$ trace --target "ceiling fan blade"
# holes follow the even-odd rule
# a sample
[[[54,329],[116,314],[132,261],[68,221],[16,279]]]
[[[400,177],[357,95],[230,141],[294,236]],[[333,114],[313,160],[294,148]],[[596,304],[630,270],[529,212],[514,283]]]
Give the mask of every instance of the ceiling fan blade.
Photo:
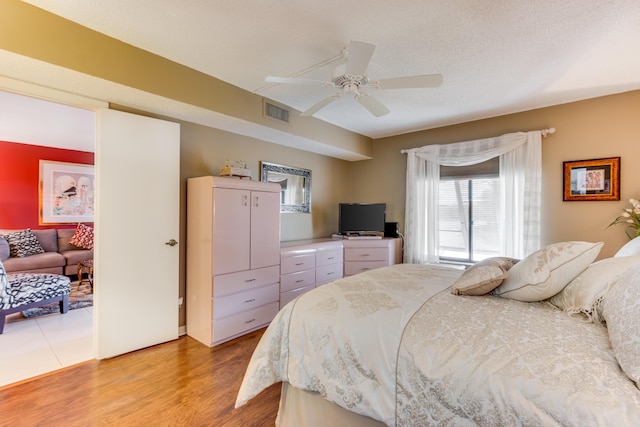
[[[369,43],[357,41],[351,41],[348,50],[347,59],[346,74],[350,74],[360,76],[364,76],[376,46]]]
[[[377,82],[380,89],[394,89],[417,88],[437,87],[441,85],[443,78],[441,74],[431,74],[429,75],[421,75],[382,79]]]
[[[369,95],[361,95],[354,98],[372,114],[376,117],[380,117],[389,113],[391,111],[379,101],[373,97]]]
[[[325,107],[336,100],[340,97],[340,94],[334,94],[322,100],[309,108],[300,114],[302,116],[311,116],[321,109]]]
[[[293,78],[285,77],[267,76],[265,79],[266,82],[275,83],[279,83],[301,85],[314,85],[319,86],[326,85],[330,85],[333,83],[329,82],[320,80],[306,79]]]

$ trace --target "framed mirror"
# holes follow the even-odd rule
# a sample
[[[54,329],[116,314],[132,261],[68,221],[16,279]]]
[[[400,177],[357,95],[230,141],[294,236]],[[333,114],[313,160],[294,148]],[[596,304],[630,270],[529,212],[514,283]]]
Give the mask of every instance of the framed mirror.
[[[311,171],[307,169],[281,165],[267,162],[261,162],[261,181],[266,182],[270,182],[279,184],[281,188],[280,195],[280,212],[287,213],[310,213],[311,209]]]

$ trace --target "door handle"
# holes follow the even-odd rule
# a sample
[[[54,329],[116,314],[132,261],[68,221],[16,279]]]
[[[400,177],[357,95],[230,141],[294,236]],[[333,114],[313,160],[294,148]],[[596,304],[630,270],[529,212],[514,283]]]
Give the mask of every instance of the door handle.
[[[173,246],[177,245],[179,243],[174,239],[172,239],[167,242],[165,242],[166,245]]]

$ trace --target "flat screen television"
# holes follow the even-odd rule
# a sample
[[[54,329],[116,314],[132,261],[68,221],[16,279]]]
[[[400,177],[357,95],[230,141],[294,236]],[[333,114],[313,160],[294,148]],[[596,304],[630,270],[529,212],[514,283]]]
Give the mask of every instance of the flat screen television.
[[[339,203],[339,234],[362,234],[383,233],[385,229],[385,216],[386,204],[382,203],[369,203],[365,204],[349,203]]]

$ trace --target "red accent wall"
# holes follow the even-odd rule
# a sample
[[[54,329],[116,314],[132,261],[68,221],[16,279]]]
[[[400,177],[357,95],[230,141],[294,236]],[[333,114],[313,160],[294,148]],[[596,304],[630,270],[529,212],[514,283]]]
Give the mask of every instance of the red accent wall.
[[[94,165],[94,153],[10,142],[0,141],[0,229],[18,229],[29,228],[33,229],[56,228],[74,228],[75,224],[60,226],[39,226],[39,160],[49,160]]]

